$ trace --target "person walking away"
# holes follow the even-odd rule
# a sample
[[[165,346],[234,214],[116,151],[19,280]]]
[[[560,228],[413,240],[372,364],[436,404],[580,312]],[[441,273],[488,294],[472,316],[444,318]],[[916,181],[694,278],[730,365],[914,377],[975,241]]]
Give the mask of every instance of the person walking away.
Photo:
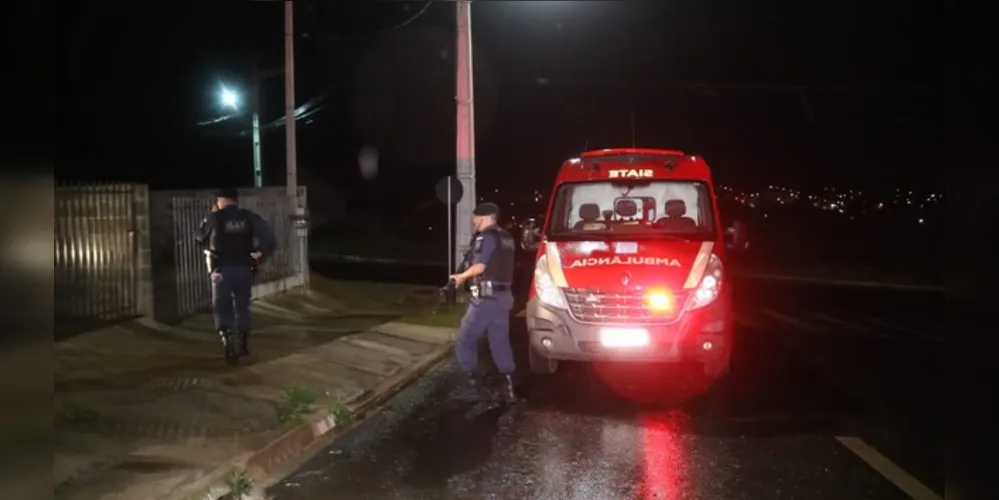
[[[224,189],[217,192],[215,205],[194,235],[199,242],[208,244],[210,276],[212,284],[212,304],[215,326],[223,345],[225,359],[231,364],[238,364],[240,356],[249,356],[248,342],[251,330],[250,303],[254,272],[261,261],[273,254],[277,245],[276,238],[268,225],[259,215],[238,205],[238,191],[234,189]],[[233,327],[238,335],[233,336]]]
[[[515,241],[512,235],[497,224],[500,211],[496,204],[486,202],[479,205],[473,210],[473,222],[476,233],[472,250],[472,265],[465,270],[450,277],[457,287],[469,280],[471,299],[459,327],[456,350],[459,365],[467,378],[467,383],[476,390],[481,384],[478,362],[478,341],[484,333],[488,333],[488,341],[493,359],[502,378],[502,395],[510,402],[516,402],[513,379],[515,364],[509,337],[510,313],[513,307],[512,281],[514,269]]]

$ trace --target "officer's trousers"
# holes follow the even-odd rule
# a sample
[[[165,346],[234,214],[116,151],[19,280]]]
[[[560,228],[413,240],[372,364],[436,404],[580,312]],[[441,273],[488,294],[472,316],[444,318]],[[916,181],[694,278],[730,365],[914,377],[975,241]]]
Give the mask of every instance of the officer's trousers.
[[[511,293],[502,293],[492,298],[472,299],[462,319],[457,338],[456,352],[459,364],[464,371],[474,371],[478,369],[478,342],[483,333],[488,333],[488,341],[494,362],[501,374],[513,374],[516,368],[509,336],[510,316],[514,300]]]
[[[237,331],[249,332],[251,327],[250,309],[251,291],[253,280],[253,275],[250,266],[221,266],[217,270],[221,278],[212,281],[212,301],[215,325],[218,330],[229,329],[235,327]]]

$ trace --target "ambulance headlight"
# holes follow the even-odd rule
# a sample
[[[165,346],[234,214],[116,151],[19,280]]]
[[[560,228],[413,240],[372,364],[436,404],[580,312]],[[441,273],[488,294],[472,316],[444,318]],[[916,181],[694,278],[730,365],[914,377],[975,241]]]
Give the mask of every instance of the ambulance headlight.
[[[543,254],[537,261],[534,274],[534,279],[535,291],[539,301],[551,307],[559,309],[566,309],[566,305],[562,290],[555,283],[550,270],[548,256]]]
[[[707,306],[715,302],[720,294],[723,280],[723,267],[720,259],[717,255],[712,254],[707,265],[703,276],[699,285],[694,291],[687,305],[688,310],[691,310]]]

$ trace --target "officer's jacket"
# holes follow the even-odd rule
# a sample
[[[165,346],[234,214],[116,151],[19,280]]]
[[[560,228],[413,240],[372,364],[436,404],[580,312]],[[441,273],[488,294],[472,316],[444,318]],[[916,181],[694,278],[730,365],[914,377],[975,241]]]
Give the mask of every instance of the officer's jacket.
[[[485,272],[479,276],[482,280],[508,284],[513,282],[515,251],[515,241],[512,235],[497,224],[493,224],[479,233],[476,237],[473,247],[474,261],[485,264]]]
[[[252,260],[250,254],[255,251],[259,251],[265,256],[271,255],[276,248],[276,239],[268,226],[256,213],[231,204],[225,208],[210,214],[204,221],[194,236],[201,242],[206,242],[209,249],[215,257],[217,266],[236,265],[250,265]]]

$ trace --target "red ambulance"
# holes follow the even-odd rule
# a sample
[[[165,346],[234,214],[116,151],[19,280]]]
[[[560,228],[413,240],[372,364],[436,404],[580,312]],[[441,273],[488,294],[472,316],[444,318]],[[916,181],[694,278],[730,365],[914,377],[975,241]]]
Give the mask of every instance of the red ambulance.
[[[542,226],[532,219],[521,225],[522,248],[536,251],[533,279],[526,308],[531,370],[537,374],[552,374],[561,360],[585,361],[698,362],[707,376],[716,379],[728,373],[731,356],[733,323],[730,281],[726,273],[726,248],[745,246],[743,231],[720,227],[715,189],[709,167],[703,158],[678,151],[631,148],[591,151],[562,163]]]

